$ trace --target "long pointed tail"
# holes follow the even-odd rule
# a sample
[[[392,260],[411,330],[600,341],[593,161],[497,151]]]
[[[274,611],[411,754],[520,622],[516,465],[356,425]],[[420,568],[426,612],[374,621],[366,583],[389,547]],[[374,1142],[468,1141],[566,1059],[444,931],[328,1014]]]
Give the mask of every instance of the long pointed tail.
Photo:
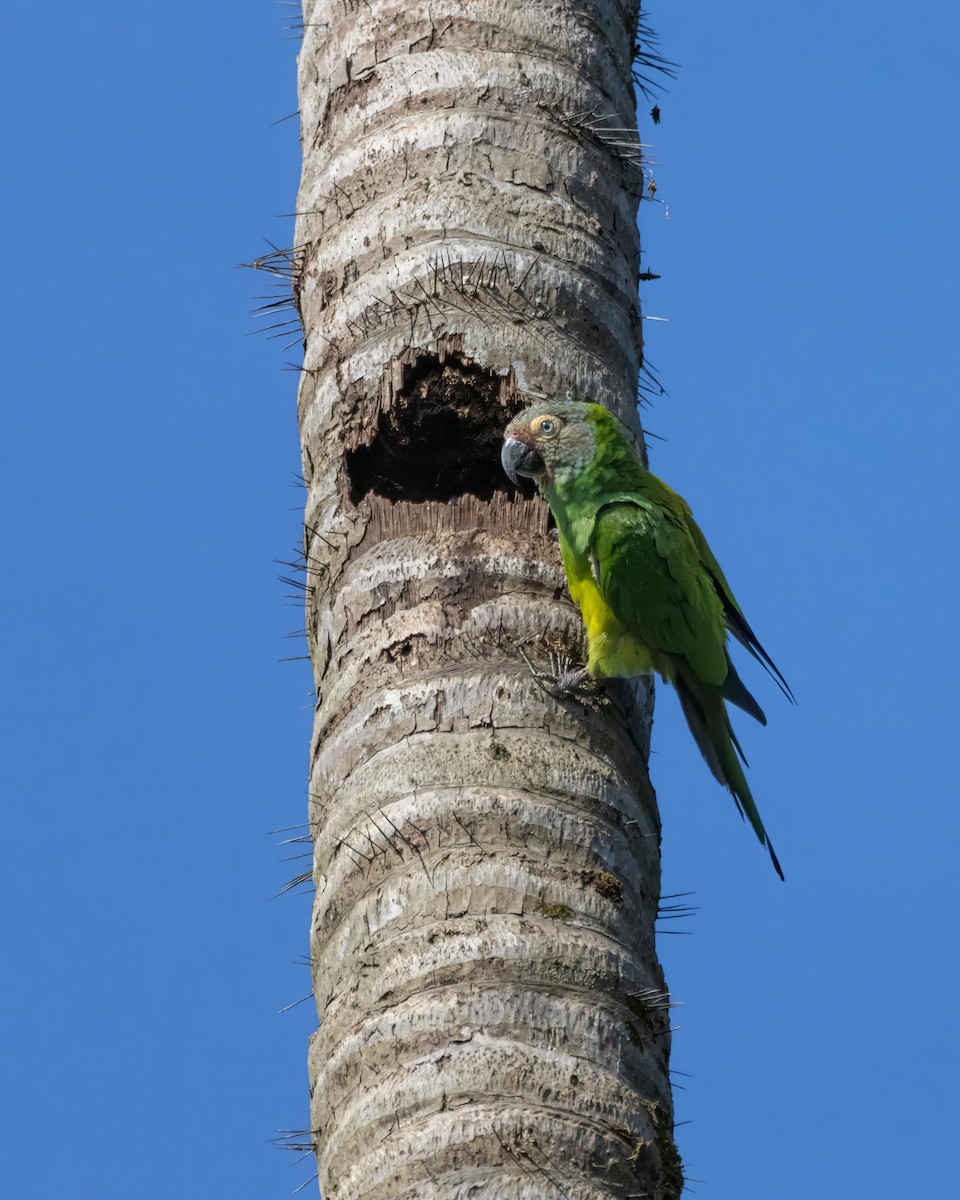
[[[781,880],[785,878],[776,854],[764,827],[739,761],[743,756],[729,720],[721,690],[696,681],[692,682],[678,675],[673,681],[689,728],[707,764],[717,780],[731,792],[740,813],[748,819],[762,845],[767,848],[773,865]]]

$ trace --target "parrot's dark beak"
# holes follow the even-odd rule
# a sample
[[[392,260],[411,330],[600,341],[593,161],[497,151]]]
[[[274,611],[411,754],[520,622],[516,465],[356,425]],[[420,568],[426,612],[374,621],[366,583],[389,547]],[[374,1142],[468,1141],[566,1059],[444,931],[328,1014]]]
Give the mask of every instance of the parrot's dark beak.
[[[513,437],[506,437],[501,452],[501,463],[506,474],[514,485],[519,485],[519,476],[536,477],[544,471],[545,465],[543,458],[536,449]]]

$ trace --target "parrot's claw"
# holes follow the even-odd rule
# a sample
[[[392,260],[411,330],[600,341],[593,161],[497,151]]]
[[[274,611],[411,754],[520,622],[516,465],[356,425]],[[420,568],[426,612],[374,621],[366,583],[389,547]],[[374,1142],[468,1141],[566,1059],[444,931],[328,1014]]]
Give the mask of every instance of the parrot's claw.
[[[602,688],[589,676],[588,667],[573,667],[569,656],[550,650],[550,672],[542,670],[529,658],[522,647],[518,645],[516,650],[538,685],[554,699],[562,699],[577,695],[587,697],[597,694]]]
[[[550,690],[550,694],[555,698],[560,699],[580,691],[589,690],[597,690],[593,687],[585,689],[583,684],[591,683],[587,666],[573,670],[568,670],[558,675],[553,686]]]

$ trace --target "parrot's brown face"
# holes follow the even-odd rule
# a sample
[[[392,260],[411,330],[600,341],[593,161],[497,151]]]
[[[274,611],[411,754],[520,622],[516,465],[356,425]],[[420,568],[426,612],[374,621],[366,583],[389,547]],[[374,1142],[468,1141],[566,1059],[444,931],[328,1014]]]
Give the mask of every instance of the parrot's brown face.
[[[589,405],[571,400],[535,405],[525,410],[512,420],[505,431],[500,463],[514,484],[518,484],[520,476],[532,478],[540,483],[550,479],[559,471],[566,469],[579,470],[592,460],[595,450],[595,437],[588,418]]]

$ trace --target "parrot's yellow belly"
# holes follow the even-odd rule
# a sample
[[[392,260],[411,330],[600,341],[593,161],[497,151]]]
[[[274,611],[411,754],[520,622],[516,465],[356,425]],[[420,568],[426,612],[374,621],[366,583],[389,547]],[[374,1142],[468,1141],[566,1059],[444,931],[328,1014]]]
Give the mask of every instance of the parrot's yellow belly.
[[[650,652],[639,640],[626,629],[608,606],[592,573],[573,579],[568,573],[568,584],[572,597],[580,609],[587,635],[588,656],[587,667],[591,678],[630,678],[650,673],[654,667]]]

